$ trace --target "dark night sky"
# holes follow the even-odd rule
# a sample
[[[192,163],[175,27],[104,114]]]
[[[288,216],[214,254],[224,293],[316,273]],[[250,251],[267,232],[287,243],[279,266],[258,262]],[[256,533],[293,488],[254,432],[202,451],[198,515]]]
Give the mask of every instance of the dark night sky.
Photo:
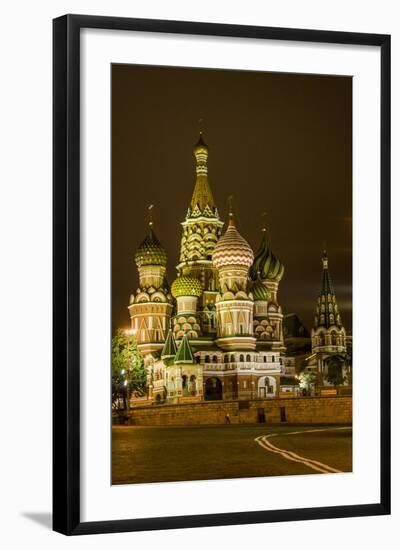
[[[325,240],[328,248],[330,270],[346,330],[351,330],[352,260],[352,81],[350,77],[342,77],[123,65],[112,65],[112,328],[130,326],[127,306],[130,294],[137,289],[138,279],[133,254],[147,232],[147,206],[154,203],[155,231],[168,252],[170,284],[175,276],[181,236],[180,222],[184,220],[193,190],[195,178],[193,147],[198,138],[198,118],[203,118],[204,136],[209,148],[209,179],[221,217],[226,221],[227,196],[233,194],[238,229],[256,251],[259,245],[262,212],[266,211],[273,250],[284,263],[286,270],[280,285],[279,297],[284,313],[296,312],[309,328],[312,324],[316,298],[320,287],[322,246]]]

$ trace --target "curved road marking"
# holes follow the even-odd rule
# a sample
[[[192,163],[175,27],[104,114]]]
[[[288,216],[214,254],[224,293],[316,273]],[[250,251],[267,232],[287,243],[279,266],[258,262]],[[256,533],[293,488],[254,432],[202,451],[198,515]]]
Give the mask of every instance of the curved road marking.
[[[293,452],[274,446],[269,440],[270,438],[278,436],[291,435],[306,433],[350,429],[350,427],[341,427],[337,428],[329,428],[305,430],[292,432],[280,433],[274,433],[264,436],[260,436],[254,439],[261,447],[270,452],[280,455],[284,458],[291,461],[300,463],[312,469],[321,473],[342,473],[342,471],[315,460],[300,456]]]

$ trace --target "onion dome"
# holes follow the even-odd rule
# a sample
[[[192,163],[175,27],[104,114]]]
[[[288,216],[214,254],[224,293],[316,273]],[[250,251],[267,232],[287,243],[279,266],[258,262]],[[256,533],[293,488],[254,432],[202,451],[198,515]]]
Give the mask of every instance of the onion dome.
[[[280,260],[273,254],[266,237],[266,231],[264,228],[261,244],[255,256],[253,264],[250,269],[250,277],[254,280],[259,278],[264,279],[274,280],[278,282],[282,279],[284,272],[284,266]]]
[[[171,290],[172,295],[176,298],[183,296],[188,297],[186,296],[200,297],[202,292],[202,287],[200,282],[197,278],[189,276],[180,276],[172,283]]]
[[[151,221],[150,221],[148,234],[137,250],[134,257],[137,267],[139,268],[143,266],[162,266],[166,267],[167,263],[167,254],[154,232]]]
[[[271,294],[267,287],[264,285],[260,279],[257,279],[254,283],[251,289],[251,291],[253,295],[254,301],[270,301],[271,299]]]
[[[216,245],[212,256],[213,264],[217,269],[228,266],[244,267],[249,268],[252,264],[254,256],[251,248],[247,241],[240,235],[236,228],[232,214],[230,214],[230,219],[228,227],[225,233],[218,241]]]

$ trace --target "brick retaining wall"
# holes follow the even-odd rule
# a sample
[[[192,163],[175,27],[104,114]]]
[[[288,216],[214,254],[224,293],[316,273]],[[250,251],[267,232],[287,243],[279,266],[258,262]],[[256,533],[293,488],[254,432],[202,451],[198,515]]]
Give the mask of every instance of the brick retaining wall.
[[[309,424],[329,423],[336,424],[348,424],[352,422],[352,397],[302,397],[300,398],[288,398],[242,401],[225,401],[203,402],[175,405],[166,405],[138,407],[132,410],[130,416],[130,423],[134,425],[152,426],[159,425],[180,425],[221,424],[225,422],[225,418],[228,413],[231,423],[258,423],[264,414],[266,423],[277,423],[284,422],[288,423]]]

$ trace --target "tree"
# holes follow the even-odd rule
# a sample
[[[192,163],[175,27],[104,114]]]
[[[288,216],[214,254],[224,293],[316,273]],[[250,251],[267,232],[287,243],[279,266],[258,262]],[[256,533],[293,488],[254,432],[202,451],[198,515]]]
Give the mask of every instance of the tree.
[[[336,387],[342,385],[345,381],[345,377],[343,374],[343,368],[345,364],[345,357],[341,355],[334,355],[326,358],[326,363],[328,367],[328,371],[325,377],[328,383],[332,384]]]
[[[346,381],[351,387],[352,383],[352,351],[350,348],[346,354],[345,360],[346,368],[347,366],[346,373]]]
[[[305,389],[308,393],[311,389],[311,388],[315,382],[316,378],[316,374],[314,372],[305,370],[300,373],[299,378],[299,384],[300,388]]]
[[[119,411],[121,399],[123,401],[125,410],[129,410],[129,402],[131,394],[138,395],[144,395],[146,387],[147,374],[144,365],[143,357],[140,353],[137,347],[137,343],[134,335],[127,332],[118,328],[112,342],[112,408]]]

